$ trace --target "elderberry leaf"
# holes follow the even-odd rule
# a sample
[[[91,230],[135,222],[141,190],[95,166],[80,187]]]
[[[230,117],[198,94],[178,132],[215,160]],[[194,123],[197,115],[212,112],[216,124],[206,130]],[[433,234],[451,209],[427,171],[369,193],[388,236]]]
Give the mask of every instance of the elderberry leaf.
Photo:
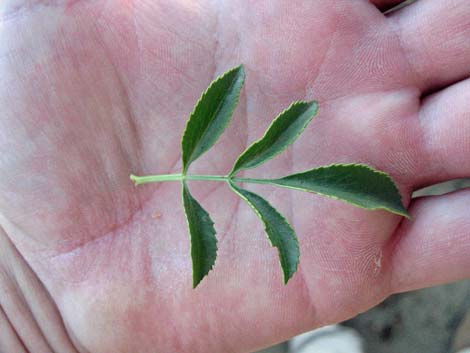
[[[293,103],[276,117],[266,131],[263,137],[252,144],[238,157],[230,173],[231,176],[243,169],[253,168],[271,159],[283,151],[296,140],[316,114],[318,110],[318,105],[315,101],[309,102],[298,101]]]
[[[364,164],[332,164],[334,165],[325,166],[290,175],[279,179],[270,180],[272,184],[288,188],[320,194],[325,196],[344,201],[356,206],[370,210],[381,209],[409,218],[409,216],[402,202],[400,194],[393,180],[388,174],[374,169]]]
[[[194,199],[190,193],[186,183],[183,181],[182,198],[190,235],[190,241],[193,275],[193,287],[194,289],[213,267],[217,254],[217,240],[215,236],[216,232],[214,228],[214,223],[205,209]]]
[[[262,197],[252,192],[239,187],[230,181],[230,186],[234,192],[247,202],[264,224],[266,233],[271,245],[278,249],[279,258],[283,274],[284,284],[286,284],[296,271],[299,263],[299,247],[297,237],[292,227],[282,215]]]
[[[182,150],[183,174],[185,174],[190,164],[213,146],[221,135],[232,118],[233,112],[238,102],[240,92],[244,82],[245,76],[244,67],[241,65],[228,71],[213,81],[207,89],[201,96],[189,118],[182,139]]]

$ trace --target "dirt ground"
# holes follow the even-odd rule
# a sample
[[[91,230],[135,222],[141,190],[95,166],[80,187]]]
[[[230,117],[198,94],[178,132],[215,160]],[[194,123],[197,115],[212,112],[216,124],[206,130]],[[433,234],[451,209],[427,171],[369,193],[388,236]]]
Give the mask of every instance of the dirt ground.
[[[363,314],[359,315],[345,324],[356,329],[365,340],[366,347],[366,353],[452,353],[452,342],[458,326],[467,312],[470,308],[470,280],[392,296],[378,306]]]
[[[470,280],[445,285],[396,295],[392,296],[376,307],[342,324],[356,329],[364,339],[365,345],[365,353],[453,353],[452,345],[457,328],[466,314],[470,309]],[[287,344],[282,344],[256,353],[287,353]],[[467,331],[470,337],[470,326]]]

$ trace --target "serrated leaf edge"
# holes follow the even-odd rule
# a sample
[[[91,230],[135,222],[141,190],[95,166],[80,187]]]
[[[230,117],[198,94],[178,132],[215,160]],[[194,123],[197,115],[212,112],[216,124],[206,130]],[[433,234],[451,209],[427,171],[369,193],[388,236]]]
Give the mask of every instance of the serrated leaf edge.
[[[301,100],[292,102],[289,106],[279,113],[272,121],[265,131],[262,137],[250,144],[238,157],[234,163],[232,169],[229,174],[230,177],[234,175],[241,170],[252,169],[274,158],[280,154],[285,151],[285,150],[292,142],[283,149],[278,152],[270,157],[248,168],[244,168],[235,170],[236,165],[243,155],[248,151],[255,145],[261,141],[266,137],[269,132],[271,128],[280,117],[289,110],[296,105],[303,104],[316,104],[316,109],[315,111],[302,129],[291,139],[295,142],[300,135],[301,135],[312,120],[318,113],[319,108],[317,101],[306,101]]]
[[[186,220],[187,226],[188,231],[191,238],[192,237],[191,230],[187,213],[186,208],[184,205],[184,187],[192,199],[199,204],[199,205],[206,213],[209,219],[211,227],[213,234],[216,239],[215,247],[216,255],[206,274],[198,281],[196,283],[194,276],[194,268],[192,254],[192,242],[190,237],[190,252],[192,267],[193,285],[193,289],[196,288],[203,279],[208,276],[209,272],[213,270],[217,257],[218,248],[218,244],[216,236],[216,231],[214,225],[215,224],[209,214],[195,198],[191,194],[187,185],[185,181],[182,181],[182,194],[183,208]]]
[[[267,232],[265,223],[262,216],[258,210],[247,200],[245,196],[238,192],[237,188],[240,188],[234,184],[233,181],[229,181],[228,183],[231,189],[241,198],[245,201],[254,212],[263,224],[266,236],[271,246],[277,248],[278,254],[278,258],[280,265],[281,263],[279,254],[281,250],[273,244]],[[274,207],[270,204],[267,200],[251,191],[244,189],[240,187],[241,190],[247,191],[265,200],[272,208],[275,213],[283,220],[284,220],[295,236],[295,246],[299,254],[300,251],[297,234],[291,225],[285,217]],[[281,265],[282,273],[283,271],[283,281],[286,285],[288,282],[297,271],[298,270],[299,260],[300,257],[297,257],[295,264],[295,269],[292,273],[290,277],[288,277]]]
[[[234,71],[241,69],[243,71],[242,84],[242,88],[245,80],[244,64],[241,64],[221,74],[215,78],[201,95],[198,100],[195,104],[190,114],[185,126],[181,139],[181,146],[188,131],[188,126],[191,119],[197,108],[201,102],[205,97],[210,89],[225,76],[229,74]],[[187,174],[186,173],[190,165],[196,159],[189,157],[185,166],[183,158],[183,174]],[[233,116],[233,110],[231,116],[228,120],[219,136],[220,137],[224,131],[231,121]],[[234,109],[238,106],[239,99],[241,92],[241,88],[236,97],[235,101],[235,105]],[[204,131],[200,140],[205,136],[208,127],[206,127],[205,131]],[[237,79],[230,84],[230,90],[237,81]],[[217,113],[220,108],[221,104],[220,102],[216,110]],[[182,146],[182,154],[184,150]]]
[[[280,178],[275,179],[271,179],[274,185],[290,189],[306,192],[313,193],[333,199],[338,200],[363,209],[370,210],[385,210],[394,214],[402,216],[408,219],[412,219],[408,212],[399,212],[391,209],[387,207],[367,207],[356,204],[338,197],[320,192],[314,191],[308,191],[304,189],[285,185],[277,184],[276,181],[288,177],[299,174],[305,173],[310,171],[315,170],[325,169],[333,167],[348,167],[355,166],[364,167],[369,170],[375,173],[380,174],[386,177],[391,183],[394,189],[399,196],[402,205],[404,210],[406,210],[405,206],[404,208],[402,197],[400,192],[394,181],[388,173],[378,170],[366,164],[360,163],[355,163],[337,164],[333,163],[333,164],[326,165],[291,174]]]

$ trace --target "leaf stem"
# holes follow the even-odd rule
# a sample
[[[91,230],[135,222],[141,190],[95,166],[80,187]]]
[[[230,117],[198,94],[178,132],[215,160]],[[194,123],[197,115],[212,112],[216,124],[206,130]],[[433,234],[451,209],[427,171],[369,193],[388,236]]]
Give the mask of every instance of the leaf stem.
[[[221,181],[228,182],[230,181],[244,183],[271,184],[273,180],[269,179],[262,179],[250,178],[236,177],[217,175],[194,175],[172,174],[164,174],[162,175],[154,175],[142,176],[130,175],[130,179],[134,182],[136,186],[143,184],[156,182],[177,181],[187,180],[200,181]]]
[[[175,181],[182,180],[183,178],[182,174],[168,174],[158,175],[138,176],[130,174],[130,179],[134,182],[136,186],[142,184],[156,182],[171,181]]]
[[[228,177],[227,176],[209,175],[186,175],[186,179],[188,180],[203,181],[228,181]]]
[[[266,179],[248,178],[239,177],[230,178],[230,179],[235,182],[246,183],[265,184],[271,184],[272,182],[272,180],[270,179]]]

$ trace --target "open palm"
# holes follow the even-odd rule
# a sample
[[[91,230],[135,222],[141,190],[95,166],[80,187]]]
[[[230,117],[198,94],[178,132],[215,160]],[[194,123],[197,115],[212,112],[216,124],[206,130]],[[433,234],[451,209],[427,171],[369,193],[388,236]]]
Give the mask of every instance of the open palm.
[[[275,249],[270,247],[257,216],[221,183],[191,183],[191,191],[214,217],[219,245],[217,264],[196,290],[192,290],[189,244],[178,182],[133,187],[128,174],[172,173],[181,171],[180,137],[186,120],[199,95],[215,76],[242,62],[248,75],[233,122],[216,146],[191,167],[191,173],[226,174],[239,153],[262,133],[273,118],[293,100],[318,99],[321,111],[298,141],[287,152],[247,175],[275,177],[329,163],[363,162],[390,173],[397,182],[406,205],[416,187],[470,174],[470,81],[464,80],[470,64],[470,2],[426,0],[385,17],[378,9],[401,1],[246,1],[67,1],[51,2],[10,0],[4,5],[0,31],[0,352],[243,352],[274,343],[311,328],[345,319],[374,305],[392,293],[470,277],[469,192],[462,191],[450,195],[411,202],[412,221],[381,211],[368,211],[319,196],[261,186],[248,186],[266,197],[287,216],[300,238],[300,269],[285,288]]]

